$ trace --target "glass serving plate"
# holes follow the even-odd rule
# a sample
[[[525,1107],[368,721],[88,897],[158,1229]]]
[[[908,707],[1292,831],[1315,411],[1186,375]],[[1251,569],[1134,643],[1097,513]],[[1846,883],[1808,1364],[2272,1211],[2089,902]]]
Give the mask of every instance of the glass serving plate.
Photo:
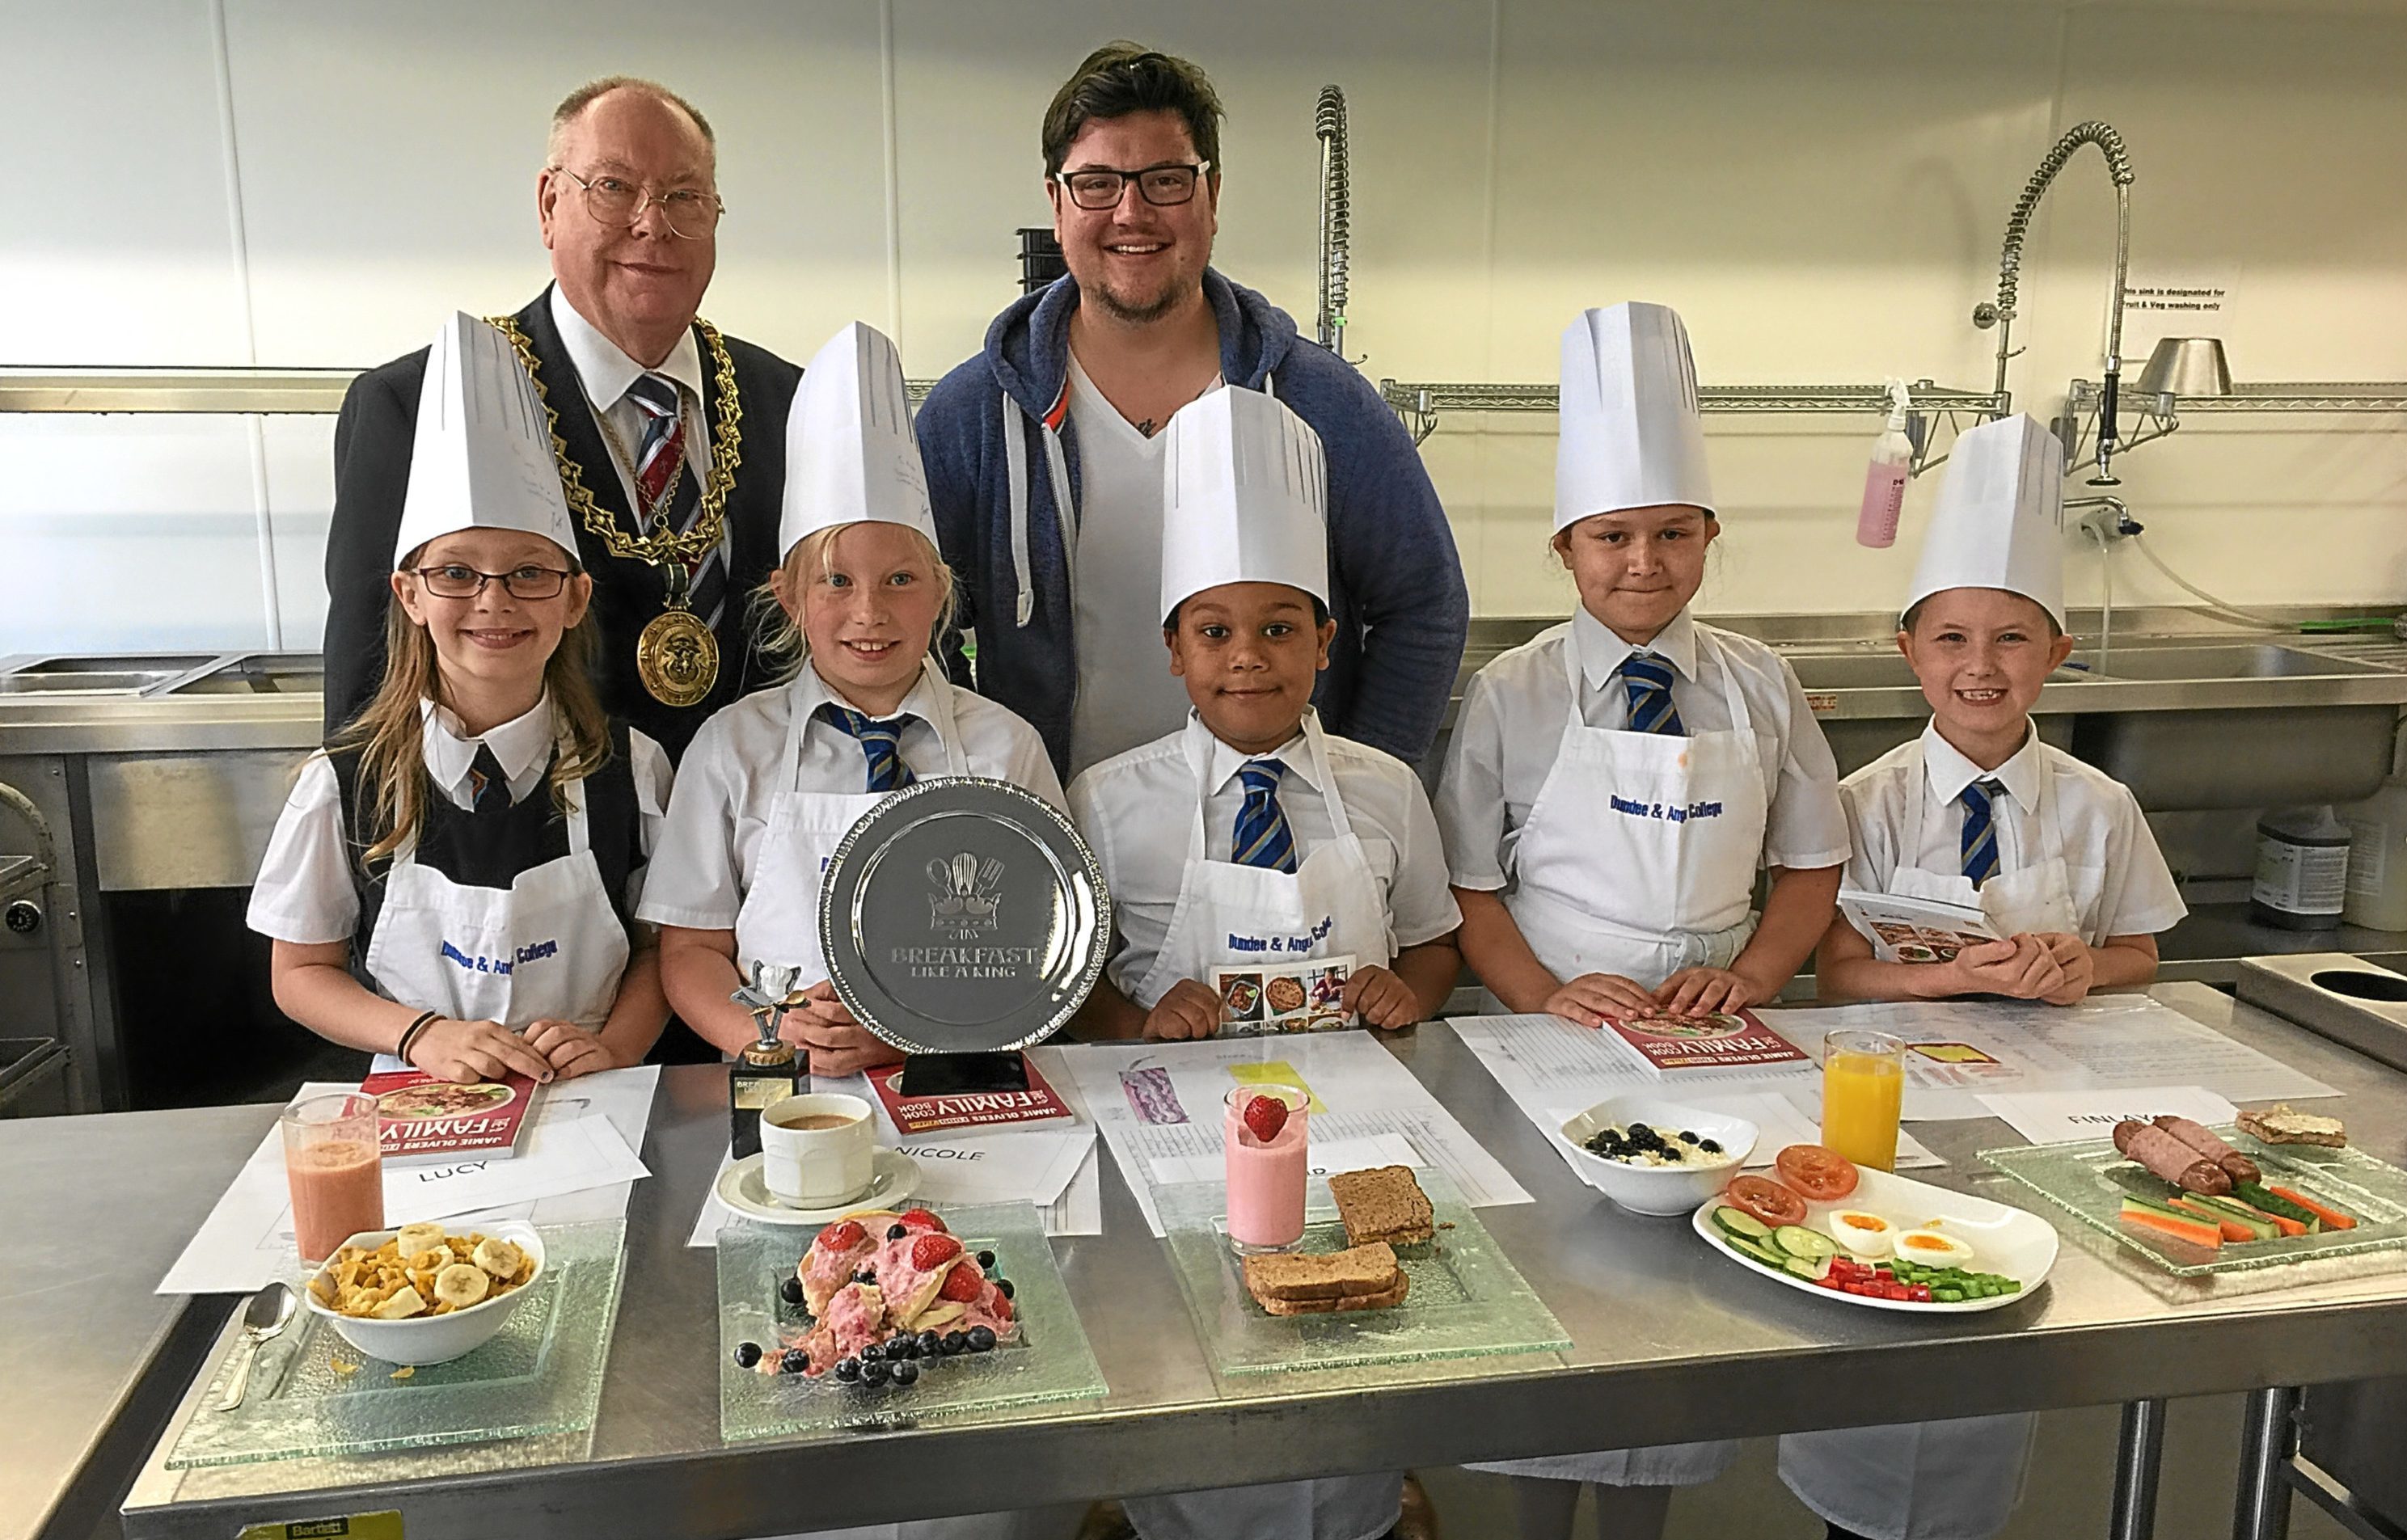
[[[1425,1168],[1415,1173],[1432,1206],[1436,1233],[1431,1242],[1393,1248],[1410,1284],[1401,1305],[1379,1310],[1279,1317],[1264,1311],[1244,1285],[1242,1263],[1227,1237],[1225,1189],[1221,1182],[1181,1183],[1157,1188],[1156,1199],[1181,1288],[1217,1375],[1234,1376],[1552,1351],[1570,1346],[1563,1329],[1441,1171]],[[1338,1251],[1348,1244],[1325,1179],[1308,1178],[1303,1251]]]
[[[2117,1152],[2110,1138],[1984,1150],[1981,1161],[2026,1185],[2087,1225],[2177,1276],[2191,1277],[2275,1268],[2314,1260],[2348,1257],[2407,1248],[2407,1172],[2348,1148],[2331,1148],[2300,1145],[2267,1146],[2228,1125],[2214,1132],[2261,1167],[2265,1185],[2285,1187],[2357,1218],[2357,1227],[2244,1243],[2227,1241],[2212,1255],[2119,1222],[2120,1204],[2127,1193],[2156,1200],[2171,1195],[2172,1188]]]
[[[231,1350],[213,1369],[204,1398],[165,1463],[174,1470],[311,1457],[349,1455],[591,1431],[618,1311],[625,1225],[615,1220],[538,1227],[546,1244],[547,1270],[495,1337],[457,1361],[403,1372],[351,1347],[320,1316],[301,1310],[285,1334],[263,1346],[244,1405],[230,1413],[216,1410],[235,1357]]]
[[[793,1274],[818,1230],[737,1221],[719,1229],[717,1239],[722,1436],[729,1441],[850,1430],[915,1426],[980,1418],[1011,1408],[1104,1396],[1107,1388],[1053,1257],[1037,1208],[1022,1204],[931,1206],[969,1251],[992,1250],[998,1260],[992,1273],[1011,1281],[1019,1333],[987,1353],[920,1362],[921,1376],[912,1387],[847,1385],[831,1376],[767,1375],[735,1366],[736,1345],[750,1340],[771,1352],[801,1341],[805,1332],[803,1308],[781,1300],[778,1286]]]

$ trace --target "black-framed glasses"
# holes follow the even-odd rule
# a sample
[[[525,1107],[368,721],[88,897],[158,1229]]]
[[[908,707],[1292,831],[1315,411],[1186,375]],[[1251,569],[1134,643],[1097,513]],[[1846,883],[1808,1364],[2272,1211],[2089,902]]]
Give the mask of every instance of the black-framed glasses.
[[[719,194],[700,188],[677,187],[656,192],[608,173],[589,179],[561,165],[548,168],[578,183],[588,213],[599,223],[615,228],[632,228],[650,205],[659,204],[673,234],[685,238],[702,238],[712,235],[726,207]]]
[[[1092,212],[1115,208],[1122,200],[1127,185],[1133,181],[1145,202],[1159,207],[1179,206],[1191,201],[1200,179],[1210,171],[1211,161],[1193,163],[1166,163],[1132,170],[1090,167],[1053,176],[1076,207]]]
[[[571,572],[532,564],[521,565],[505,573],[485,573],[460,563],[417,567],[415,573],[426,589],[436,596],[452,599],[474,599],[489,582],[500,581],[511,597],[530,601],[554,598],[562,593]]]

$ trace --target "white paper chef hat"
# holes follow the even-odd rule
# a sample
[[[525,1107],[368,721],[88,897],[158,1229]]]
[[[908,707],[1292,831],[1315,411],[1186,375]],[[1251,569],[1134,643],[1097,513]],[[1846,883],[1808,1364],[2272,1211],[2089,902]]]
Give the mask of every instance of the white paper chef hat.
[[[2061,518],[2063,449],[2055,434],[2025,413],[1976,426],[1959,436],[1953,448],[1934,506],[1905,610],[1938,592],[1959,588],[2001,589],[2027,596],[2044,606],[2061,627],[2064,622]]]
[[[1209,588],[1238,581],[1275,582],[1296,587],[1327,604],[1326,469],[1317,434],[1277,399],[1253,390],[1227,387],[1211,392],[1175,412],[1166,429],[1161,608],[1165,618],[1185,599]]]
[[[1637,301],[1583,312],[1563,333],[1559,397],[1560,417],[1554,525],[1556,532],[1594,514],[1664,505],[1686,505],[1715,511],[1699,412],[1697,384],[1688,336],[1678,315],[1668,307]]]
[[[578,547],[552,446],[549,419],[509,340],[486,321],[461,312],[447,321],[433,342],[422,382],[407,481],[394,554],[394,566],[432,539],[470,528],[509,529],[548,537],[574,560]]]
[[[914,435],[899,355],[891,340],[871,326],[854,321],[837,333],[810,361],[792,403],[787,425],[787,470],[779,528],[780,560],[805,537],[826,528],[863,521],[895,522],[917,530],[933,542],[935,532],[921,457]]]

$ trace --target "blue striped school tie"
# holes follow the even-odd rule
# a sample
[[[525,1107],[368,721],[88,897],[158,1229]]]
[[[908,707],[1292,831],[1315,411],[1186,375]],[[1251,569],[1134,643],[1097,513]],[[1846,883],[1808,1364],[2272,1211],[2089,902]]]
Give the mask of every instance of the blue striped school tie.
[[[1635,650],[1628,655],[1619,666],[1629,695],[1629,727],[1631,731],[1674,736],[1686,736],[1686,732],[1672,700],[1674,671],[1664,660],[1650,653]]]
[[[637,452],[638,521],[640,525],[666,491],[670,475],[678,477],[677,489],[664,513],[681,534],[691,530],[701,515],[699,483],[688,461],[680,391],[676,382],[662,375],[647,373],[629,385],[627,394],[645,421],[644,434]],[[691,576],[688,603],[692,612],[715,631],[722,616],[729,584],[723,547],[713,547]]]
[[[1977,888],[1999,872],[2000,863],[1992,809],[1993,799],[2004,790],[2001,783],[1991,778],[1970,783],[1959,796],[1965,809],[1960,839],[1961,874]]]
[[[917,777],[900,754],[900,735],[903,728],[916,718],[907,713],[882,721],[832,703],[824,703],[819,709],[820,717],[859,741],[866,761],[866,791],[882,793],[914,785]]]
[[[1273,758],[1247,762],[1238,772],[1246,795],[1235,821],[1232,859],[1236,863],[1269,868],[1292,875],[1297,868],[1291,832],[1277,799],[1277,785],[1287,768],[1282,761]]]

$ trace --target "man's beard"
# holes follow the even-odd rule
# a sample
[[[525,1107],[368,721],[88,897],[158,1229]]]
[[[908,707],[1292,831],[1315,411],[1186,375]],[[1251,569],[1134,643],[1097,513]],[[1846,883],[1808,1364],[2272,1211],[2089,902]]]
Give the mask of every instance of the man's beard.
[[[1184,296],[1182,284],[1174,281],[1165,285],[1160,294],[1149,301],[1141,303],[1132,301],[1107,285],[1099,285],[1090,291],[1115,321],[1131,325],[1144,325],[1158,321],[1171,312]]]

